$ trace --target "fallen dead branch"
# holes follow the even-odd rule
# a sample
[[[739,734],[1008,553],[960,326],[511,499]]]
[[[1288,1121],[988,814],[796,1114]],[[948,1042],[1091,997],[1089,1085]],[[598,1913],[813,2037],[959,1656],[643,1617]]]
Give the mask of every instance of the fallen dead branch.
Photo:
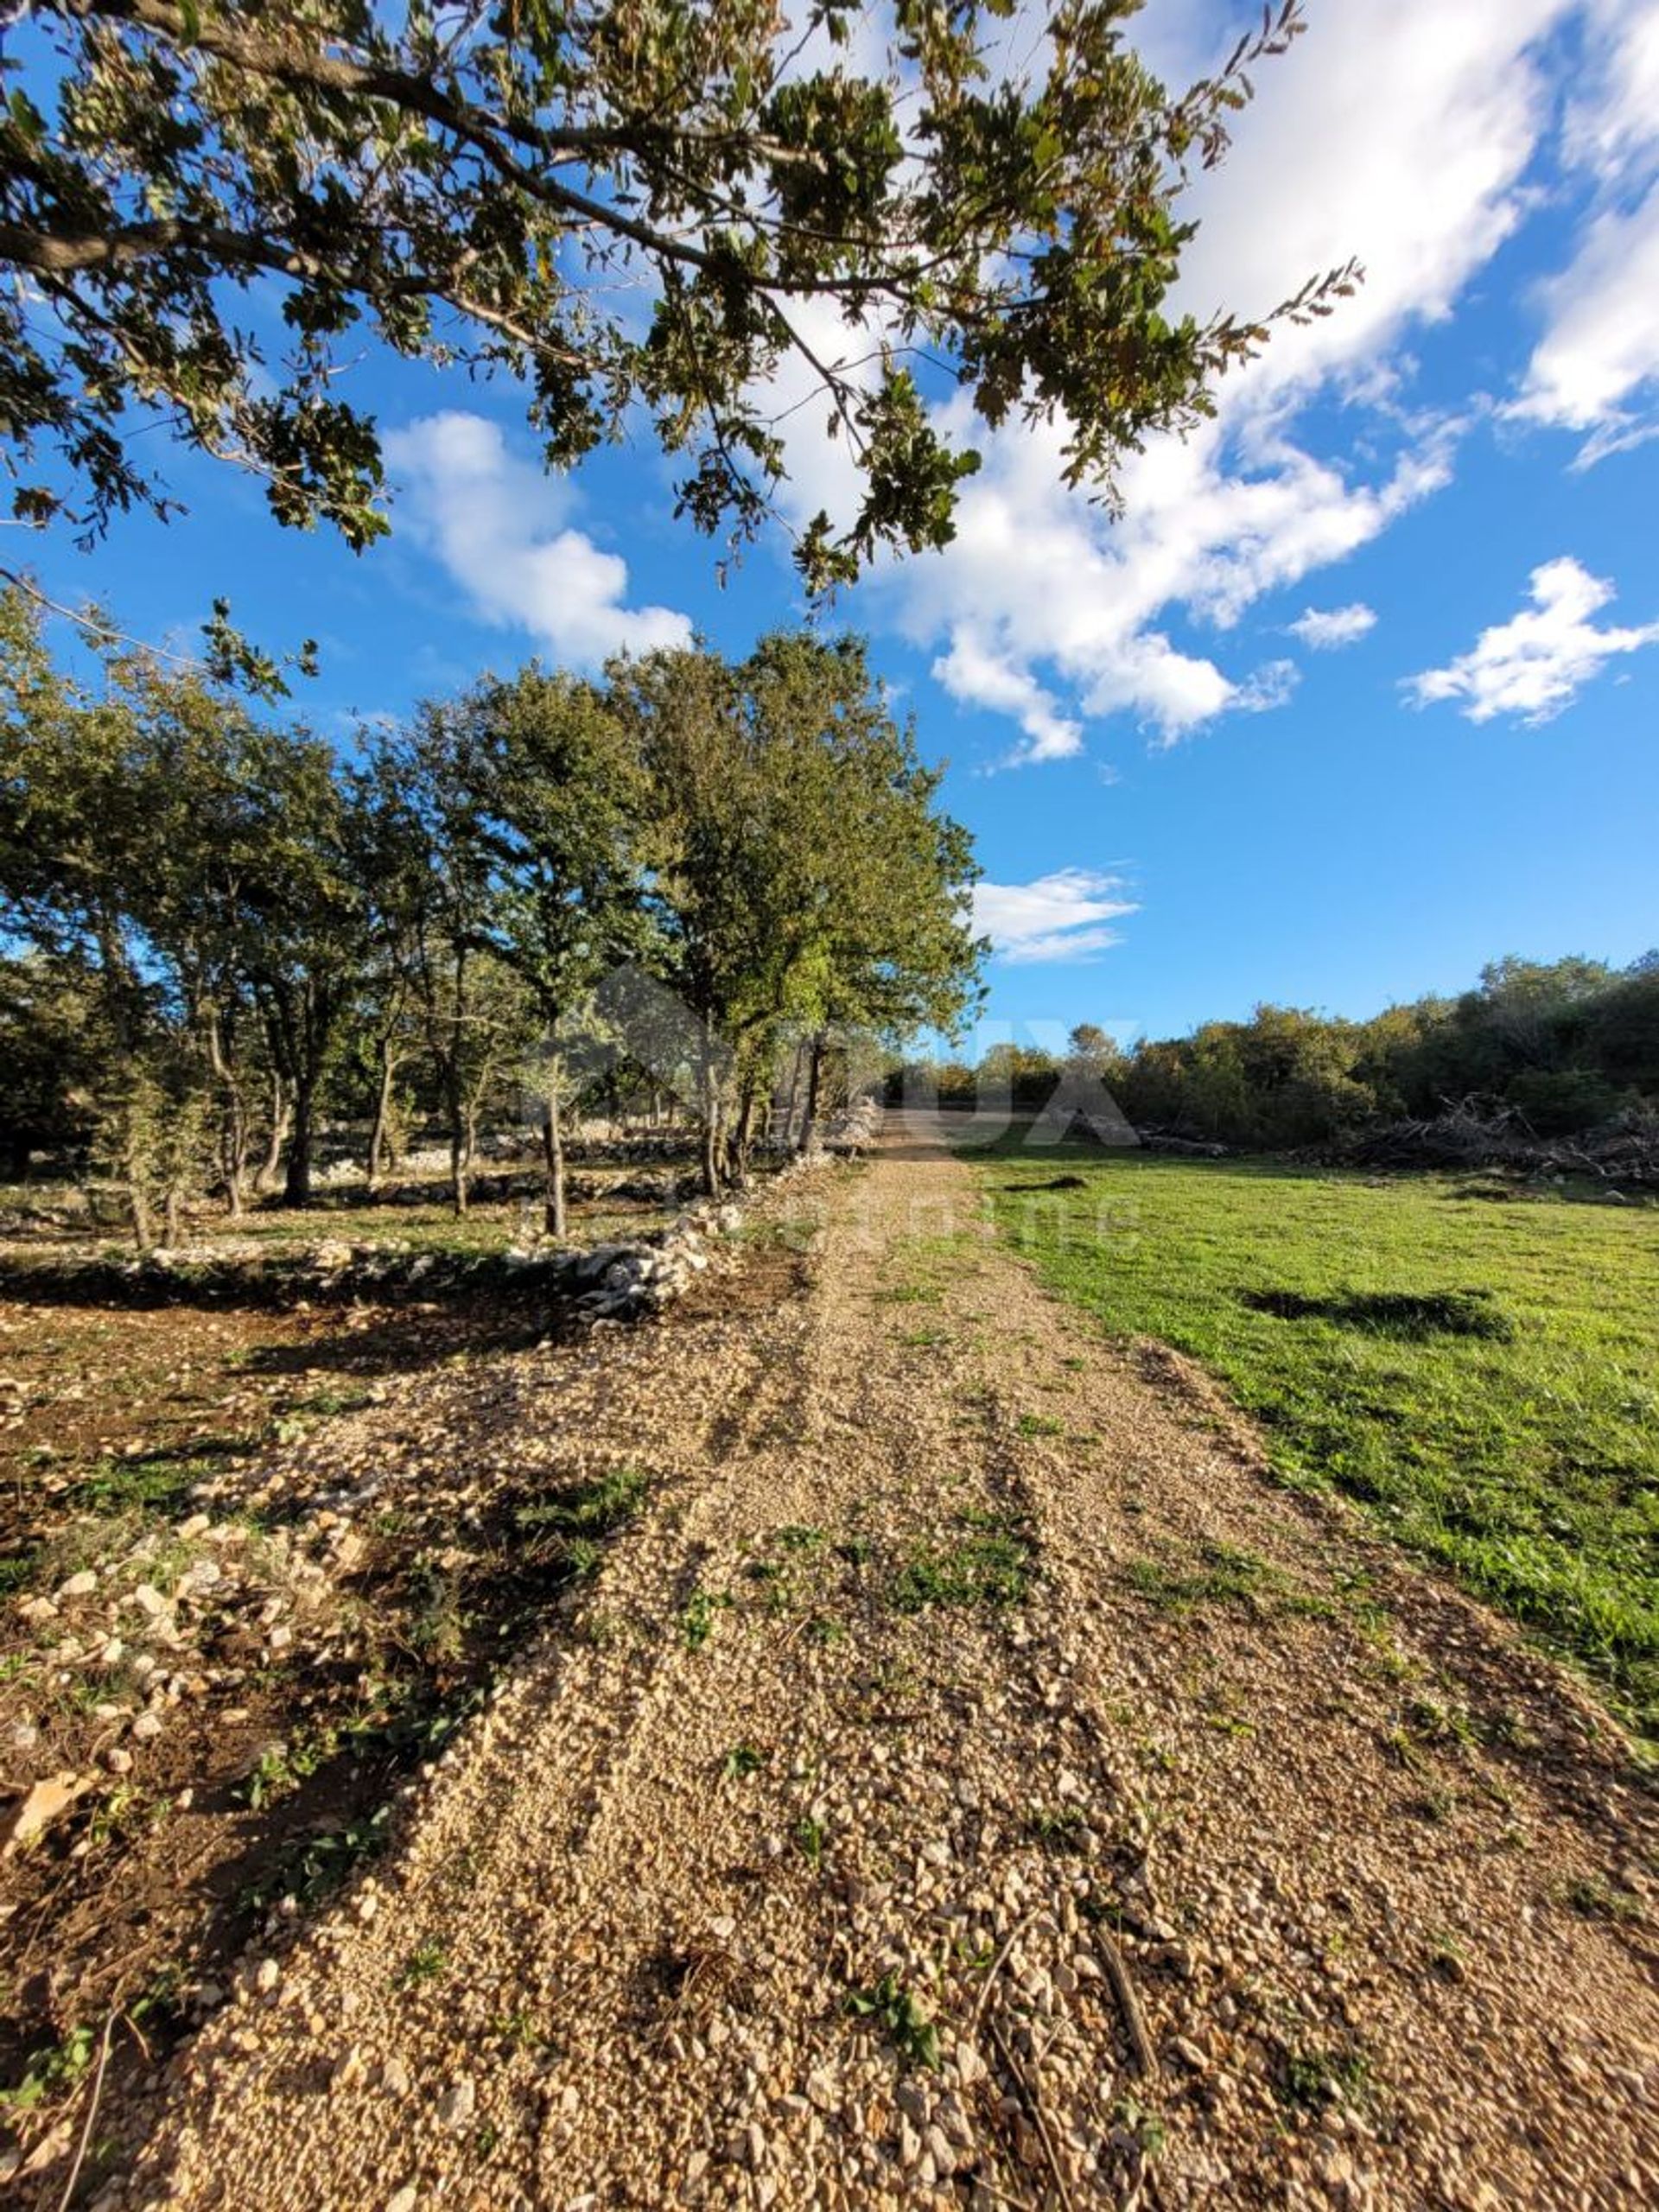
[[[1096,1929],[1096,1943],[1128,2040],[1137,2071],[1147,2079],[1154,2078],[1158,2071],[1158,2062],[1147,2033],[1143,2016],[1122,1953],[1112,1937],[1103,1929]]]
[[[976,2031],[982,2017],[993,1987],[1020,1940],[1037,1916],[1034,1908],[1016,1923],[990,1965],[976,2001],[969,2020],[970,2029]]]
[[[1037,2077],[1023,2068],[995,2021],[991,2022],[991,2032],[1003,2061],[1033,2119],[1064,2212],[1073,2212],[1073,2201],[1065,2169],[1047,2123]]]

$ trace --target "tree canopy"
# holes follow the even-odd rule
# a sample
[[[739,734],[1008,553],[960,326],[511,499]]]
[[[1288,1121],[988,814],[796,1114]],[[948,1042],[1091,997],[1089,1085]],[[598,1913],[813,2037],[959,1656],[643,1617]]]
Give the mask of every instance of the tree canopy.
[[[895,0],[886,44],[871,9],[815,0],[786,24],[772,0],[639,0],[580,10],[546,0],[381,8],[354,0],[41,0],[8,29],[0,136],[0,262],[16,279],[0,296],[0,421],[18,521],[65,519],[92,537],[121,509],[172,505],[134,430],[159,418],[186,444],[257,473],[280,522],[331,524],[360,548],[387,528],[380,438],[344,373],[370,333],[402,357],[519,379],[549,466],[569,467],[642,412],[680,467],[679,504],[703,529],[749,536],[774,509],[785,461],[776,378],[788,365],[804,376],[857,466],[856,512],[803,528],[796,556],[815,588],[851,577],[877,550],[943,544],[973,448],[942,435],[927,399],[959,386],[983,426],[1020,416],[1064,421],[1065,476],[1109,494],[1116,464],[1152,429],[1186,427],[1212,410],[1216,378],[1262,341],[1274,317],[1322,314],[1357,272],[1329,271],[1258,321],[1166,311],[1191,226],[1179,205],[1193,171],[1220,161],[1255,64],[1301,30],[1300,0],[1282,0],[1216,75],[1173,94],[1149,75],[1124,35],[1137,0],[1056,0],[1028,67],[1007,66],[1008,0]]]
[[[331,1115],[371,1120],[367,1167],[378,1178],[397,1119],[400,1084],[448,1142],[456,1211],[463,1211],[481,1122],[541,1124],[547,1169],[546,1224],[563,1232],[563,1129],[566,1107],[590,1105],[605,1083],[675,1092],[702,1125],[704,1174],[711,1191],[744,1173],[776,1100],[810,1057],[812,1081],[804,1122],[793,1128],[793,1081],[783,1141],[804,1141],[826,1049],[844,1049],[852,1032],[895,1043],[926,1027],[951,1027],[975,1001],[982,947],[972,932],[967,892],[976,869],[967,836],[938,806],[939,779],[893,718],[861,641],[778,632],[729,664],[707,645],[620,661],[596,683],[533,664],[421,705],[405,725],[364,728],[349,757],[303,728],[105,637],[96,682],[60,669],[46,647],[39,608],[19,590],[0,593],[0,1033],[38,1026],[9,1103],[0,1099],[0,1149],[15,1160],[40,1146],[77,1158],[119,1198],[141,1242],[190,1195],[216,1191],[238,1212],[245,1192],[282,1173],[291,1205],[310,1200],[315,1135]],[[617,977],[642,978],[657,996],[638,1021],[601,1002]]]

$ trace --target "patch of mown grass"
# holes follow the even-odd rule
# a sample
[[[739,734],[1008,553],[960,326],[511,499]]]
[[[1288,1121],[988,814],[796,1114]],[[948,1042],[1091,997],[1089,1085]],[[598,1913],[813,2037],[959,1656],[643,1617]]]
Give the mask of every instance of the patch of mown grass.
[[[1143,1556],[1130,1560],[1125,1576],[1135,1591],[1162,1611],[1183,1612],[1212,1604],[1241,1605],[1251,1611],[1326,1614],[1333,1609],[1329,1602],[1297,1589],[1282,1573],[1253,1554],[1218,1542],[1204,1543],[1197,1564],[1179,1567],[1166,1560]]]
[[[515,1526],[524,1531],[548,1530],[575,1545],[593,1545],[617,1533],[636,1516],[649,1489],[650,1477],[638,1467],[626,1465],[515,1511]]]
[[[916,1612],[934,1605],[986,1605],[995,1607],[1020,1604],[1027,1594],[1034,1573],[1035,1548],[1021,1518],[965,1512],[959,1517],[964,1532],[958,1536],[912,1545],[903,1556],[893,1584],[893,1602],[900,1611]]]
[[[139,1513],[162,1519],[184,1518],[195,1509],[195,1490],[232,1461],[251,1457],[259,1447],[260,1438],[251,1433],[196,1438],[181,1448],[138,1452],[122,1458],[105,1457],[93,1461],[70,1494],[72,1506],[88,1514],[117,1517]]]
[[[1510,1316],[1492,1303],[1492,1294],[1486,1290],[1450,1290],[1423,1294],[1374,1291],[1320,1296],[1286,1289],[1248,1290],[1240,1294],[1243,1302],[1253,1309],[1287,1319],[1317,1319],[1383,1335],[1421,1341],[1440,1334],[1513,1341],[1516,1328]]]
[[[1058,1417],[1027,1413],[1019,1416],[1015,1425],[1018,1434],[1023,1439],[1033,1440],[1061,1436],[1065,1432],[1065,1422]]]
[[[1259,1160],[1178,1161],[1066,1147],[1028,1152],[1014,1136],[982,1168],[995,1220],[1051,1284],[1120,1334],[1156,1338],[1204,1363],[1263,1428],[1274,1468],[1291,1484],[1333,1484],[1361,1501],[1401,1541],[1444,1565],[1597,1675],[1638,1728],[1659,1733],[1659,1584],[1652,1567],[1659,1514],[1659,1211],[1539,1203],[1472,1207],[1457,1178],[1427,1173],[1371,1177]],[[1046,1193],[1040,1208],[1020,1192],[1033,1166],[1063,1160],[1079,1170],[1083,1188]]]
[[[1339,2103],[1362,2104],[1372,2094],[1372,2070],[1369,2059],[1360,2051],[1302,2048],[1291,2050],[1286,2056],[1283,2075],[1278,2086],[1282,2101],[1317,2112]]]

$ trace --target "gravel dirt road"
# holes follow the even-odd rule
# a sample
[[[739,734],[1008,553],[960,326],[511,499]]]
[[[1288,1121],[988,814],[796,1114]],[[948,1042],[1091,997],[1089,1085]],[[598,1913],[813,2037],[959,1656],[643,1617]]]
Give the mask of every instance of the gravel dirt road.
[[[1169,1353],[1119,1349],[1046,1294],[982,1220],[972,1167],[897,1130],[868,1164],[788,1185],[755,1232],[756,1261],[805,1245],[804,1263],[760,1268],[771,1292],[552,1351],[493,1356],[437,1382],[452,1434],[504,1416],[594,1468],[639,1465],[653,1481],[645,1514],[410,1802],[399,1842],[280,1957],[249,1961],[238,1992],[176,2061],[140,2154],[100,2203],[263,2208],[943,2205],[1617,2206],[1659,2202],[1659,2073],[1651,1797],[1595,1706],[1505,1626],[1401,1561],[1346,1510],[1274,1486],[1244,1426]]]

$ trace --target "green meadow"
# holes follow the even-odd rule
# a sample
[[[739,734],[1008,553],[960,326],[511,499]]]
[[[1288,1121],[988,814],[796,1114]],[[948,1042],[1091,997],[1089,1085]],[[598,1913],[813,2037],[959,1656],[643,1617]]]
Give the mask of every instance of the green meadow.
[[[995,1218],[1052,1287],[1096,1316],[1112,1335],[1154,1337],[1200,1361],[1262,1426],[1274,1468],[1290,1484],[1335,1486],[1360,1501],[1403,1544],[1442,1566],[1594,1676],[1621,1714],[1647,1735],[1659,1735],[1659,1207],[1559,1190],[1535,1194],[1481,1175],[1352,1174],[1252,1160],[1192,1161],[1073,1148],[1033,1151],[1010,1137],[981,1166]]]

